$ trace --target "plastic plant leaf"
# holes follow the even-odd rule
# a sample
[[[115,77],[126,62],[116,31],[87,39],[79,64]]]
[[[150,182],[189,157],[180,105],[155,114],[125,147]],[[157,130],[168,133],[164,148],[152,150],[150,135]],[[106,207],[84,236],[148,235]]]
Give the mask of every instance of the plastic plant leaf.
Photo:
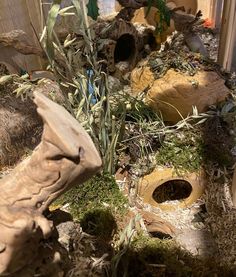
[[[99,10],[97,0],[89,0],[88,5],[87,3],[88,15],[89,16],[94,20],[97,20],[97,18],[99,15]]]
[[[147,17],[154,3],[154,1],[152,0],[148,0],[147,8],[148,6],[147,11],[145,15],[145,19]]]

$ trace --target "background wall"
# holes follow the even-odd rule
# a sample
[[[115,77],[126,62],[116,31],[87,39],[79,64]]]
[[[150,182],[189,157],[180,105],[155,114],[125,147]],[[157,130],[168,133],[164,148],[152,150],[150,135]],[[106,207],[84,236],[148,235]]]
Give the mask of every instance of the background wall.
[[[40,0],[0,0],[0,33],[5,33],[17,29],[21,29],[27,34],[32,45],[36,45],[39,46],[38,39],[33,29],[38,33],[41,33],[41,20],[41,15]],[[15,68],[21,68],[28,71],[39,69],[41,69],[42,65],[41,59],[33,55],[26,56],[18,53],[12,49],[10,49],[0,44],[0,61],[3,61],[4,63],[8,63]]]

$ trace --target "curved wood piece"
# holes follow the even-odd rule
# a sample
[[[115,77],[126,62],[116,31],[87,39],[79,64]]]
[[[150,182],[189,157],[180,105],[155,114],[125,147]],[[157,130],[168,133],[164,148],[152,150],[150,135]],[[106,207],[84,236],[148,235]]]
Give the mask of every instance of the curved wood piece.
[[[90,137],[80,125],[64,108],[53,102],[36,90],[34,93],[38,113],[42,117],[44,124],[44,129],[41,142],[30,157],[17,166],[11,174],[0,180],[1,193],[0,198],[0,227],[1,231],[0,242],[0,275],[15,272],[30,262],[38,248],[40,239],[50,236],[52,229],[52,224],[42,215],[52,202],[67,190],[77,184],[82,183],[88,179],[98,171],[101,167],[101,160],[97,151]]]

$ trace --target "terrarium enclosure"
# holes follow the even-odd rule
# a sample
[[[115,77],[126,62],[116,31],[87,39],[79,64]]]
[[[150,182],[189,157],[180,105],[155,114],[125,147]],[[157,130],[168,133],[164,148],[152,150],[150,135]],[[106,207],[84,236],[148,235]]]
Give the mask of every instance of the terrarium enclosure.
[[[192,1],[179,0],[175,1],[166,1],[168,2],[172,2],[177,6],[183,6],[193,14],[200,10],[202,11],[204,18],[209,20],[211,27],[219,28],[223,21],[219,57],[219,61],[221,65],[228,70],[230,69],[234,70],[234,60],[233,62],[235,40],[234,23],[234,13],[235,9],[233,0],[226,3],[223,11],[224,0],[211,0],[207,1],[201,0],[190,0]],[[49,0],[45,1],[37,0],[32,1],[28,0],[9,0],[11,1],[3,0],[1,2],[1,16],[0,29],[2,33],[6,33],[14,29],[21,29],[27,34],[29,43],[39,48],[38,38],[37,34],[42,33],[43,28],[48,12],[53,1]],[[12,66],[12,70],[19,70],[19,67],[28,70],[36,70],[44,67],[43,62],[37,57],[31,55],[23,56],[21,54],[13,52],[13,50],[5,50],[5,47],[1,47],[1,59]],[[101,17],[112,15],[120,10],[120,6],[117,1],[99,0],[98,5]],[[133,22],[153,24],[153,12],[154,8],[145,19],[145,9],[138,10],[133,18]],[[68,6],[69,1],[63,1],[63,6]],[[171,31],[173,31],[173,23]]]
[[[236,81],[236,37],[235,24],[236,0],[118,0],[0,0],[0,263],[0,276],[23,277],[135,277],[209,276],[220,277],[235,276],[236,254]]]

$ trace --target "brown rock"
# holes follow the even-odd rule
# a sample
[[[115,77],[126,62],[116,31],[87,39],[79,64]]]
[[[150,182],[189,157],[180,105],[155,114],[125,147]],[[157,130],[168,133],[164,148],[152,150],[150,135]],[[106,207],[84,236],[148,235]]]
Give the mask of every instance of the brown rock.
[[[194,106],[197,107],[198,112],[205,112],[209,106],[224,100],[229,95],[229,91],[224,84],[224,80],[218,76],[215,72],[199,72],[192,77],[170,69],[166,74],[166,75],[154,82],[150,90],[148,91],[146,99],[149,106],[161,113],[164,120],[175,123],[191,114]],[[134,88],[138,88],[138,84],[136,84]],[[140,83],[144,83],[141,78]],[[150,83],[152,80],[150,77]]]

